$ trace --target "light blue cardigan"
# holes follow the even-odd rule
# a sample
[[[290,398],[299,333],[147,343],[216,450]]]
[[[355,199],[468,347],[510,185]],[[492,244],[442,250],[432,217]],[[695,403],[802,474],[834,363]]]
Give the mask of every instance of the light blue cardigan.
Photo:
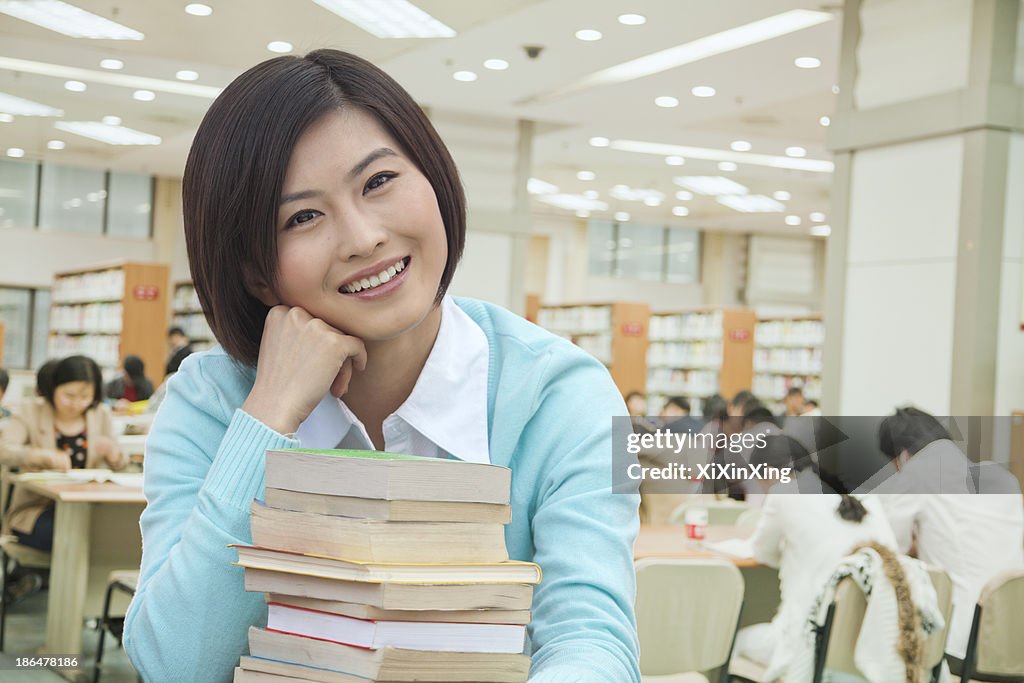
[[[497,306],[470,299],[455,300],[484,331],[489,343],[488,420],[491,462],[512,468],[512,520],[505,530],[510,558],[539,563],[544,581],[536,588],[533,606],[531,683],[639,683],[638,650],[634,612],[633,543],[638,530],[638,495],[611,494],[611,415],[626,415],[622,399],[603,365],[571,344]],[[263,595],[243,591],[243,570],[231,564],[236,555],[229,543],[250,543],[249,503],[263,496],[265,449],[297,447],[298,443],[268,428],[239,409],[254,384],[255,370],[238,365],[219,348],[189,357],[172,379],[146,444],[145,491],[149,503],[141,519],[144,549],[139,589],[127,613],[123,642],[133,664],[147,682],[230,681],[239,657],[247,651],[246,627],[267,622]]]

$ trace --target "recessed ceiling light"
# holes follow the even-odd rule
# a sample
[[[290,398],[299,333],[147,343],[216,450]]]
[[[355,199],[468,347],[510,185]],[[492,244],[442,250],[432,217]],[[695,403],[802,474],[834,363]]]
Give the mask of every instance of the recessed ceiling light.
[[[500,59],[487,59],[483,64],[485,68],[492,70],[505,70],[509,68],[509,64],[506,60]]]
[[[585,209],[578,209],[575,213],[576,216],[580,218],[587,218],[590,216],[590,212]]]
[[[716,94],[716,90],[710,86],[695,86],[691,91],[692,94],[697,97],[706,98],[714,96]]]
[[[588,199],[597,199],[600,197],[600,193],[596,190],[591,190],[584,191],[583,196]]]
[[[616,221],[623,222],[629,221],[631,216],[628,212],[622,211],[618,211],[614,213],[614,218]]]
[[[187,81],[194,81],[199,79],[199,75],[196,71],[190,70],[180,70],[176,72],[176,78],[180,80]]]
[[[791,198],[791,194],[787,191],[781,190],[773,192],[773,198],[779,201],[789,201]]]
[[[643,200],[644,204],[648,206],[655,207],[660,206],[662,200],[656,197],[648,197]]]
[[[809,219],[813,222],[819,223],[823,223],[826,219],[826,215],[821,212],[813,212],[809,214]]]
[[[744,195],[749,193],[749,189],[741,184],[727,178],[719,176],[683,176],[673,178],[673,183],[699,194],[710,196],[733,195]]]
[[[817,225],[810,228],[810,233],[815,236],[824,237],[830,236],[831,232],[831,227],[828,225]]]
[[[646,17],[639,14],[629,13],[618,16],[619,23],[630,26],[642,25],[646,23]]]
[[[787,156],[797,158],[802,158],[806,156],[806,149],[802,147],[796,146],[792,146],[786,148],[785,152]]]
[[[185,6],[184,11],[191,15],[204,17],[212,14],[213,10],[210,6],[199,3],[190,3]]]
[[[61,150],[65,148],[65,143],[60,140],[51,140],[47,142],[47,148],[51,150]]]
[[[812,69],[820,67],[821,63],[820,59],[813,57],[800,57],[793,60],[796,67],[804,69]]]
[[[29,116],[42,116],[57,117],[63,115],[63,111],[50,106],[4,93],[0,93],[0,111],[10,115]]]
[[[144,34],[73,5],[57,0],[4,0],[0,5],[0,12],[73,38],[124,40],[144,40]]]
[[[596,176],[594,172],[585,170],[577,171],[576,178],[582,181],[590,181],[594,180]]]
[[[291,52],[294,46],[290,43],[285,41],[273,41],[267,44],[267,49],[272,52],[282,54]]]
[[[64,86],[66,90],[73,92],[83,92],[87,90],[86,84],[80,81],[74,80],[70,80],[65,82]]]
[[[672,166],[681,166],[685,164],[685,160],[683,157],[676,155],[670,155],[665,158],[666,164]]]
[[[676,216],[682,217],[687,216],[690,212],[688,208],[684,206],[676,206],[672,208],[672,214]]]
[[[831,124],[831,120],[829,116],[822,116],[819,120],[819,124],[822,126],[827,127]]]
[[[16,158],[20,158],[24,157],[25,153],[24,149],[18,148],[9,148],[5,151],[8,157]]]
[[[742,140],[737,140],[730,143],[730,148],[735,151],[742,152],[746,152],[751,150],[752,146],[750,142]]]
[[[99,122],[91,121],[84,121],[72,122],[58,121],[53,125],[58,129],[112,145],[157,145],[161,143],[160,137],[125,127],[105,125]]]
[[[747,213],[780,212],[784,210],[785,206],[779,202],[769,197],[762,195],[728,195],[716,197],[716,202],[740,212]]]
[[[559,188],[556,186],[541,179],[532,177],[528,179],[527,188],[528,193],[533,195],[554,194],[559,192]]]
[[[138,90],[133,93],[133,98],[139,101],[153,101],[155,98],[155,93],[149,90]]]
[[[609,146],[610,142],[609,138],[597,136],[595,137],[591,137],[588,142],[591,146],[598,147],[605,147]]]
[[[733,162],[729,161],[723,161],[718,163],[719,170],[727,172],[737,171],[737,164]]]
[[[0,123],[10,123],[14,121],[13,115],[6,113],[0,113]]]
[[[603,37],[600,31],[592,29],[584,29],[576,31],[575,37],[582,41],[595,41],[599,40]]]
[[[694,197],[693,193],[685,190],[680,190],[675,193],[675,198],[680,201],[685,201],[692,200]]]
[[[453,77],[456,80],[462,82],[471,82],[477,80],[478,76],[475,72],[466,70],[462,70],[454,72]]]
[[[123,60],[108,58],[110,59],[104,59],[100,61],[100,66],[105,69],[112,70],[119,70],[123,69],[124,65]]]
[[[660,107],[666,108],[670,108],[677,107],[680,101],[676,98],[671,96],[659,96],[655,98],[655,104]]]
[[[117,126],[121,125],[122,121],[121,117],[110,115],[105,116],[101,119],[102,123],[106,125]]]
[[[379,38],[444,38],[453,37],[457,34],[453,29],[407,0],[375,0],[371,3],[364,0],[314,0],[317,4]]]
[[[840,87],[836,84],[832,86],[832,93],[838,95],[840,91]]]
[[[796,215],[787,215],[785,218],[786,225],[793,226],[799,226],[802,222],[800,217]]]

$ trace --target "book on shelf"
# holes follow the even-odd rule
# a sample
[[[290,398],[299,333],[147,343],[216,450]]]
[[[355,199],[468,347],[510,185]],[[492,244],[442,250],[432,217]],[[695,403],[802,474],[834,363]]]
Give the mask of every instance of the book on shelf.
[[[508,560],[503,525],[450,522],[404,522],[373,520],[300,512],[275,508],[256,501],[251,504],[250,519],[253,542],[257,545],[280,550],[324,555],[365,562],[439,563],[494,563]]]
[[[313,599],[341,603],[358,603],[372,609],[387,611],[447,611],[452,612],[490,610],[528,612],[532,604],[533,586],[527,583],[410,584],[343,580],[246,567],[244,572],[245,591],[275,594],[279,599],[284,597]]]
[[[422,651],[501,653],[521,654],[524,650],[526,629],[524,625],[412,621],[367,620],[305,607],[297,607],[269,602],[267,630],[298,635],[374,650],[390,647]]]
[[[378,583],[445,584],[496,583],[527,584],[539,583],[541,579],[541,567],[532,563],[510,560],[499,562],[471,563],[392,563],[359,561],[315,554],[287,551],[255,546],[231,545],[237,549],[239,557],[237,564],[247,568],[260,569],[332,579]]]
[[[287,449],[283,450],[268,450],[266,454],[266,486],[300,492],[389,500],[452,501],[487,503],[502,505],[509,504],[511,476],[510,469],[496,465],[371,451],[342,450]]]
[[[282,509],[318,514],[378,520],[399,521],[471,522],[486,524],[508,524],[511,520],[511,506],[507,504],[417,500],[391,500],[301,492],[267,486],[265,493],[266,505]]]
[[[305,597],[274,593],[266,593],[265,598],[267,603],[310,609],[372,621],[400,621],[453,623],[510,624],[524,625],[530,623],[531,617],[529,609],[516,610],[485,608],[466,610],[383,609],[367,604]]]
[[[250,627],[249,632],[249,652],[255,657],[340,672],[377,681],[435,681],[439,682],[486,681],[496,683],[521,683],[527,680],[531,659],[524,654],[426,651],[388,647],[376,650],[349,646],[344,644]]]

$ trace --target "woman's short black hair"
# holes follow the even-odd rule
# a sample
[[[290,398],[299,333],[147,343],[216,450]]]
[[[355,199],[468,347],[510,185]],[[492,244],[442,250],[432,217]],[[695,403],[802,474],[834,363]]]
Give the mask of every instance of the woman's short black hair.
[[[951,438],[948,432],[935,417],[915,407],[898,408],[894,415],[885,418],[880,425],[878,438],[880,450],[891,459],[896,458],[905,450],[913,455],[934,441]]]
[[[704,400],[702,408],[702,416],[708,420],[720,420],[727,418],[727,402],[725,398],[719,394],[715,393]]]
[[[92,384],[94,389],[94,396],[89,408],[96,407],[103,399],[103,393],[102,372],[97,363],[89,357],[82,355],[77,355],[65,358],[54,365],[50,383],[40,389],[41,394],[53,407],[55,390],[60,386],[71,382],[84,381]]]
[[[144,362],[139,356],[133,355],[127,355],[124,360],[123,365],[125,371],[128,376],[132,378],[133,382],[140,380],[145,379],[144,372]]]
[[[292,150],[303,132],[327,113],[353,106],[375,117],[432,185],[447,234],[448,256],[436,298],[439,302],[450,284],[464,247],[466,225],[464,192],[452,156],[418,104],[395,80],[366,60],[341,51],[320,49],[301,57],[283,55],[253,67],[231,82],[213,103],[199,127],[186,162],[183,181],[183,207],[186,241],[194,285],[204,313],[217,339],[233,358],[255,366],[268,307],[248,292],[243,283],[257,281],[276,289],[278,204]]]
[[[691,405],[688,399],[682,396],[675,396],[667,398],[666,405],[674,405],[689,414],[691,410]]]
[[[49,359],[38,369],[36,377],[36,395],[44,397],[48,394],[52,395],[53,387],[53,374],[61,359]]]

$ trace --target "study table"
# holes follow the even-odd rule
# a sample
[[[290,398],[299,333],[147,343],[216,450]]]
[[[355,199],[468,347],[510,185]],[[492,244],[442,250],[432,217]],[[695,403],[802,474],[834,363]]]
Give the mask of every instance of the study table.
[[[82,654],[82,634],[85,615],[98,616],[102,613],[102,601],[109,572],[116,569],[137,569],[141,562],[141,539],[138,521],[146,502],[139,475],[137,479],[123,478],[121,484],[106,482],[73,483],[55,477],[43,478],[31,473],[11,476],[17,485],[53,500],[56,504],[46,624],[46,641],[39,654]],[[73,680],[84,668],[58,672]],[[126,608],[127,600],[111,610]]]

